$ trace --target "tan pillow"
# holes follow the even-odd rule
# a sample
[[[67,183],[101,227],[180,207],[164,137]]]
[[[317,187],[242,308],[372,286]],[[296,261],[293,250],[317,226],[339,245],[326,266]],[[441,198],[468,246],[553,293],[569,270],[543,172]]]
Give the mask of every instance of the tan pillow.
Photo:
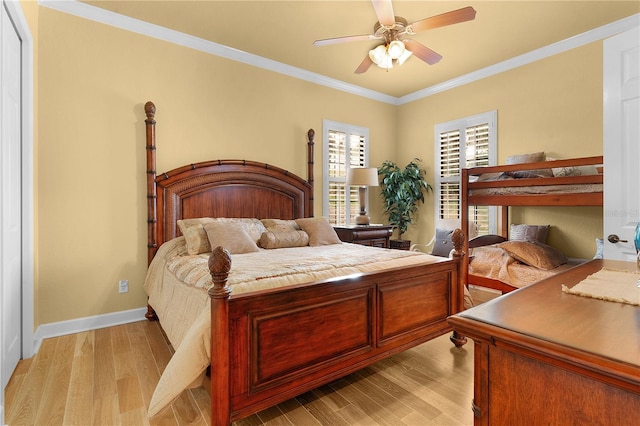
[[[238,222],[230,222],[214,221],[203,226],[209,240],[210,246],[212,249],[218,246],[221,246],[226,249],[232,254],[241,254],[259,251],[258,247],[246,229],[245,224]]]
[[[186,240],[187,253],[193,255],[203,253],[207,253],[212,251],[208,237],[203,226],[206,224],[214,222],[227,223],[241,223],[245,230],[251,237],[254,243],[257,244],[262,234],[266,229],[260,220],[253,218],[210,218],[198,218],[178,220],[177,224]]]
[[[177,224],[182,234],[185,237],[187,253],[193,255],[211,252],[212,250],[210,246],[208,238],[203,226],[205,224],[213,222],[214,218],[197,218],[193,219],[188,219],[178,220]]]
[[[507,241],[497,245],[509,253],[510,256],[527,265],[546,270],[550,270],[564,264],[568,261],[565,255],[556,249],[545,244],[533,241]]]
[[[277,232],[281,232],[293,230],[301,230],[300,226],[297,224],[295,220],[271,219],[262,219],[261,221],[267,231]]]
[[[523,224],[517,225],[511,223],[509,236],[509,240],[516,241],[534,241],[542,243],[546,243],[548,232],[550,225],[529,225]]]
[[[267,249],[285,248],[292,247],[300,247],[309,245],[309,235],[305,232],[301,230],[296,230],[290,229],[290,230],[271,232],[273,231],[267,231],[262,234],[259,243],[260,247]]]
[[[544,152],[534,152],[536,153],[523,154],[508,156],[506,160],[507,165],[517,164],[538,162],[545,161],[545,157]]]
[[[317,246],[335,244],[341,243],[341,241],[333,228],[327,219],[323,217],[316,218],[308,218],[296,219],[296,222],[300,227],[304,231],[309,235],[309,246]]]
[[[516,155],[514,155],[507,157],[506,164],[508,165],[528,163],[541,162],[546,160],[544,152],[535,152],[535,153]],[[534,169],[530,170],[526,170],[505,172],[506,175],[515,178],[527,178],[548,177],[552,177],[553,173],[551,169]]]

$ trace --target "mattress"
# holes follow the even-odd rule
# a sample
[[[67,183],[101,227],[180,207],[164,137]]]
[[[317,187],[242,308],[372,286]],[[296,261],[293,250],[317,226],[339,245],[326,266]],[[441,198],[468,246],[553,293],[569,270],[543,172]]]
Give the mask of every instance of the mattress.
[[[570,185],[549,185],[514,187],[485,188],[473,189],[469,190],[469,196],[505,195],[521,195],[544,194],[560,194],[583,193],[603,192],[603,184],[572,184]]]

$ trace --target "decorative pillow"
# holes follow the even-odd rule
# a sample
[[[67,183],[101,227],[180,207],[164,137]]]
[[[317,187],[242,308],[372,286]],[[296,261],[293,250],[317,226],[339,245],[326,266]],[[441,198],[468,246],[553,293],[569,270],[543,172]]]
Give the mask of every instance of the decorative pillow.
[[[531,225],[521,224],[519,225],[511,224],[509,236],[509,240],[514,241],[534,241],[542,243],[546,243],[548,232],[550,225]]]
[[[296,230],[296,231],[301,229],[299,225],[297,224],[295,220],[271,219],[262,219],[261,221],[267,231],[278,232],[288,231],[292,230]]]
[[[508,165],[529,163],[545,161],[545,157],[544,152],[535,152],[535,153],[516,155],[507,157],[506,164]],[[519,171],[505,172],[505,175],[515,178],[526,178],[549,177],[553,176],[553,173],[551,169],[533,169],[531,170],[523,170]]]
[[[251,237],[255,244],[257,244],[262,234],[266,229],[260,220],[253,218],[194,218],[190,219],[177,220],[177,224],[186,240],[187,253],[193,255],[203,253],[207,253],[212,251],[208,237],[203,226],[206,224],[214,222],[227,223],[241,223],[245,230]]]
[[[527,265],[546,270],[550,270],[564,264],[568,261],[567,257],[562,253],[556,249],[545,244],[533,241],[507,241],[497,245],[509,253],[510,256]]]
[[[536,152],[534,153],[524,154],[508,156],[506,160],[506,165],[529,163],[545,161],[544,152]]]
[[[205,224],[203,227],[208,237],[210,245],[212,249],[218,246],[222,246],[232,254],[239,254],[260,251],[255,242],[247,231],[246,225],[240,222],[233,222],[215,221]]]
[[[292,230],[276,231],[267,231],[262,234],[259,243],[260,247],[267,249],[285,248],[292,247],[300,247],[309,245],[309,235],[304,231],[290,229]]]
[[[254,242],[256,245],[259,240],[262,234],[266,229],[260,220],[253,218],[215,218],[214,221],[225,223],[239,223],[243,225],[246,231]]]
[[[213,222],[214,218],[196,218],[194,219],[188,219],[178,220],[177,224],[181,232],[185,237],[187,253],[190,255],[194,255],[202,253],[207,253],[212,251],[208,238],[203,226],[205,224]]]
[[[309,238],[309,245],[312,246],[328,245],[342,243],[334,229],[326,218],[322,217],[318,217],[316,218],[303,218],[295,220],[302,230],[308,234]]]
[[[431,254],[437,256],[445,257],[449,257],[449,254],[453,248],[453,244],[451,238],[454,230],[436,228],[436,232],[434,244]]]

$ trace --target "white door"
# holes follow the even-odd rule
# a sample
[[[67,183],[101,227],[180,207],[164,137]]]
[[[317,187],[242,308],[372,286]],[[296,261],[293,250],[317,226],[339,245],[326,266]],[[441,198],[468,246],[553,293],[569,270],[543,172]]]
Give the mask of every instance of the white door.
[[[22,262],[21,227],[22,220],[21,201],[21,156],[22,126],[21,113],[22,109],[21,96],[21,41],[3,3],[1,9],[0,44],[1,57],[0,76],[1,97],[0,110],[0,199],[1,203],[0,214],[0,262],[1,274],[0,289],[2,309],[1,339],[2,388],[4,389],[21,356],[21,303]]]
[[[635,261],[636,253],[633,238],[636,225],[640,220],[640,28],[636,28],[608,39],[604,41],[604,167],[604,258]]]

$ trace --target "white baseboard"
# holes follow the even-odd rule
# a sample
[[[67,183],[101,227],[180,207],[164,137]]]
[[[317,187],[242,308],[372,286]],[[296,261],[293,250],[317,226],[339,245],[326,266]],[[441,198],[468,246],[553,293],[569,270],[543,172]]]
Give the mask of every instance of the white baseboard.
[[[144,320],[148,308],[144,307],[130,310],[70,320],[40,325],[34,334],[34,354],[38,352],[43,339],[92,330]]]

